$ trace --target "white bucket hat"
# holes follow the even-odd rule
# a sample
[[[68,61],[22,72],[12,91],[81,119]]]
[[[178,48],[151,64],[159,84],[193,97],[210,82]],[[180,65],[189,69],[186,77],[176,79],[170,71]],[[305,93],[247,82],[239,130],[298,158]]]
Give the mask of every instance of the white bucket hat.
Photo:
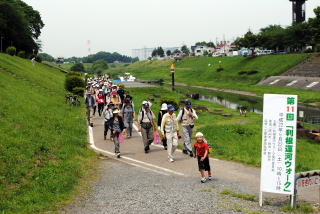
[[[119,114],[121,112],[117,109],[113,111],[113,114]]]
[[[165,103],[163,103],[161,107],[161,110],[168,110],[167,104]]]
[[[203,137],[204,136],[203,133],[199,132],[197,132],[195,136],[198,137]]]

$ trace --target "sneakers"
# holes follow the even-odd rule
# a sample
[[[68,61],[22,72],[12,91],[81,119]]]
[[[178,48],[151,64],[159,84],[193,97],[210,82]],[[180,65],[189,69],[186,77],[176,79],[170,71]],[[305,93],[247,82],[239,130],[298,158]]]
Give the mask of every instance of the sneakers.
[[[193,152],[190,152],[189,156],[190,154],[190,157],[194,157]]]
[[[209,181],[213,180],[213,178],[210,174],[210,176],[208,176],[208,180],[211,180]]]
[[[202,178],[201,179],[201,183],[204,183],[208,180],[204,177]]]
[[[170,163],[174,162],[174,159],[173,158],[168,158],[169,162],[172,162]]]
[[[121,157],[120,153],[116,153],[117,158],[120,158]]]
[[[182,154],[188,154],[188,151],[184,149],[182,152],[184,153]]]
[[[167,150],[167,146],[166,147],[165,145],[164,150]]]

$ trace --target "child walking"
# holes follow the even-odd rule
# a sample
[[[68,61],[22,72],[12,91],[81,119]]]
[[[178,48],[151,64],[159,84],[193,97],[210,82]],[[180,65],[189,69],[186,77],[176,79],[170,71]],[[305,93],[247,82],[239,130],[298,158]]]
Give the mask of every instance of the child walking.
[[[195,155],[194,157],[196,158],[197,156],[199,170],[201,174],[201,183],[205,183],[207,180],[205,176],[205,171],[208,171],[208,179],[211,180],[212,180],[212,176],[211,171],[208,154],[209,152],[209,148],[208,144],[204,141],[204,136],[201,132],[197,132],[199,133],[196,133],[196,138],[197,142],[194,145],[193,151]]]

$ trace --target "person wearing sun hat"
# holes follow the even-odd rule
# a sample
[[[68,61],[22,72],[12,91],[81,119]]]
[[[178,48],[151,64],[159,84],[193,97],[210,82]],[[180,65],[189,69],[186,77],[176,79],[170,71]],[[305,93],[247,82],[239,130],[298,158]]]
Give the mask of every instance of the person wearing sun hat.
[[[167,113],[168,109],[166,102],[165,104],[164,102],[161,106],[161,108],[158,114],[158,129],[161,134],[161,124],[163,116]],[[167,138],[166,140],[165,135],[160,136],[162,137],[162,142],[165,150],[167,150]]]
[[[199,118],[198,117],[195,110],[193,108],[192,110],[192,105],[190,101],[186,99],[185,103],[185,107],[181,110],[180,111],[178,115],[178,120],[181,124],[182,125],[182,129],[184,140],[184,147],[183,152],[184,154],[188,154],[189,153],[192,158],[193,156],[192,147],[191,143],[192,133],[194,126],[194,120],[196,120]]]
[[[167,148],[168,155],[168,159],[170,162],[174,162],[174,153],[178,145],[179,127],[178,121],[176,116],[174,112],[176,110],[175,109],[172,105],[168,105],[167,107],[168,109],[168,113],[165,114],[162,119],[161,126],[161,132],[163,136],[167,139],[167,144],[168,150]]]
[[[153,131],[156,131],[155,121],[154,123],[155,116],[153,112],[152,112],[150,108],[151,106],[149,102],[145,101],[144,100],[142,109],[139,111],[138,118],[138,132],[141,132],[142,137],[144,145],[144,149],[145,153],[148,153],[150,149],[150,145],[151,145],[154,139],[153,135]]]
[[[118,114],[121,112],[117,109],[114,109],[113,114],[113,116],[111,120],[110,121],[109,127],[111,131],[112,137],[115,147],[115,154],[119,159],[120,157],[120,145],[118,139],[120,134],[123,133],[124,135],[125,131],[125,128],[122,117]]]

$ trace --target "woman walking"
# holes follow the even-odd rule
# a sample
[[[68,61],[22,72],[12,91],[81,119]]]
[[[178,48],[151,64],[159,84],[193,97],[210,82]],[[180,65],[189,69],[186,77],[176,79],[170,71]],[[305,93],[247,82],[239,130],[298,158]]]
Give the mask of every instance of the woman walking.
[[[168,159],[170,162],[174,162],[174,153],[178,145],[179,131],[178,121],[176,116],[174,113],[175,108],[171,105],[168,105],[168,113],[165,114],[162,119],[161,126],[161,131],[167,140],[167,144],[168,148],[167,150],[168,154]]]
[[[167,104],[165,103],[164,102],[161,106],[161,110],[159,111],[158,118],[158,129],[160,133],[161,130],[161,124],[163,116],[167,113],[168,107],[167,109]],[[166,134],[162,135],[162,142],[165,150],[167,150],[167,138],[166,140],[165,135]]]
[[[129,99],[125,99],[124,104],[121,111],[122,114],[124,119],[124,123],[126,127],[126,132],[127,136],[125,137],[129,138],[132,137],[132,129],[133,121],[134,121],[136,117],[135,115],[134,106]]]
[[[120,111],[117,109],[116,108],[113,112],[113,117],[110,121],[110,129],[112,134],[112,138],[115,146],[115,156],[116,154],[117,158],[120,158],[120,147],[119,140],[119,136],[123,131],[123,135],[125,132],[124,130],[125,128],[122,117],[120,116],[119,115]]]

